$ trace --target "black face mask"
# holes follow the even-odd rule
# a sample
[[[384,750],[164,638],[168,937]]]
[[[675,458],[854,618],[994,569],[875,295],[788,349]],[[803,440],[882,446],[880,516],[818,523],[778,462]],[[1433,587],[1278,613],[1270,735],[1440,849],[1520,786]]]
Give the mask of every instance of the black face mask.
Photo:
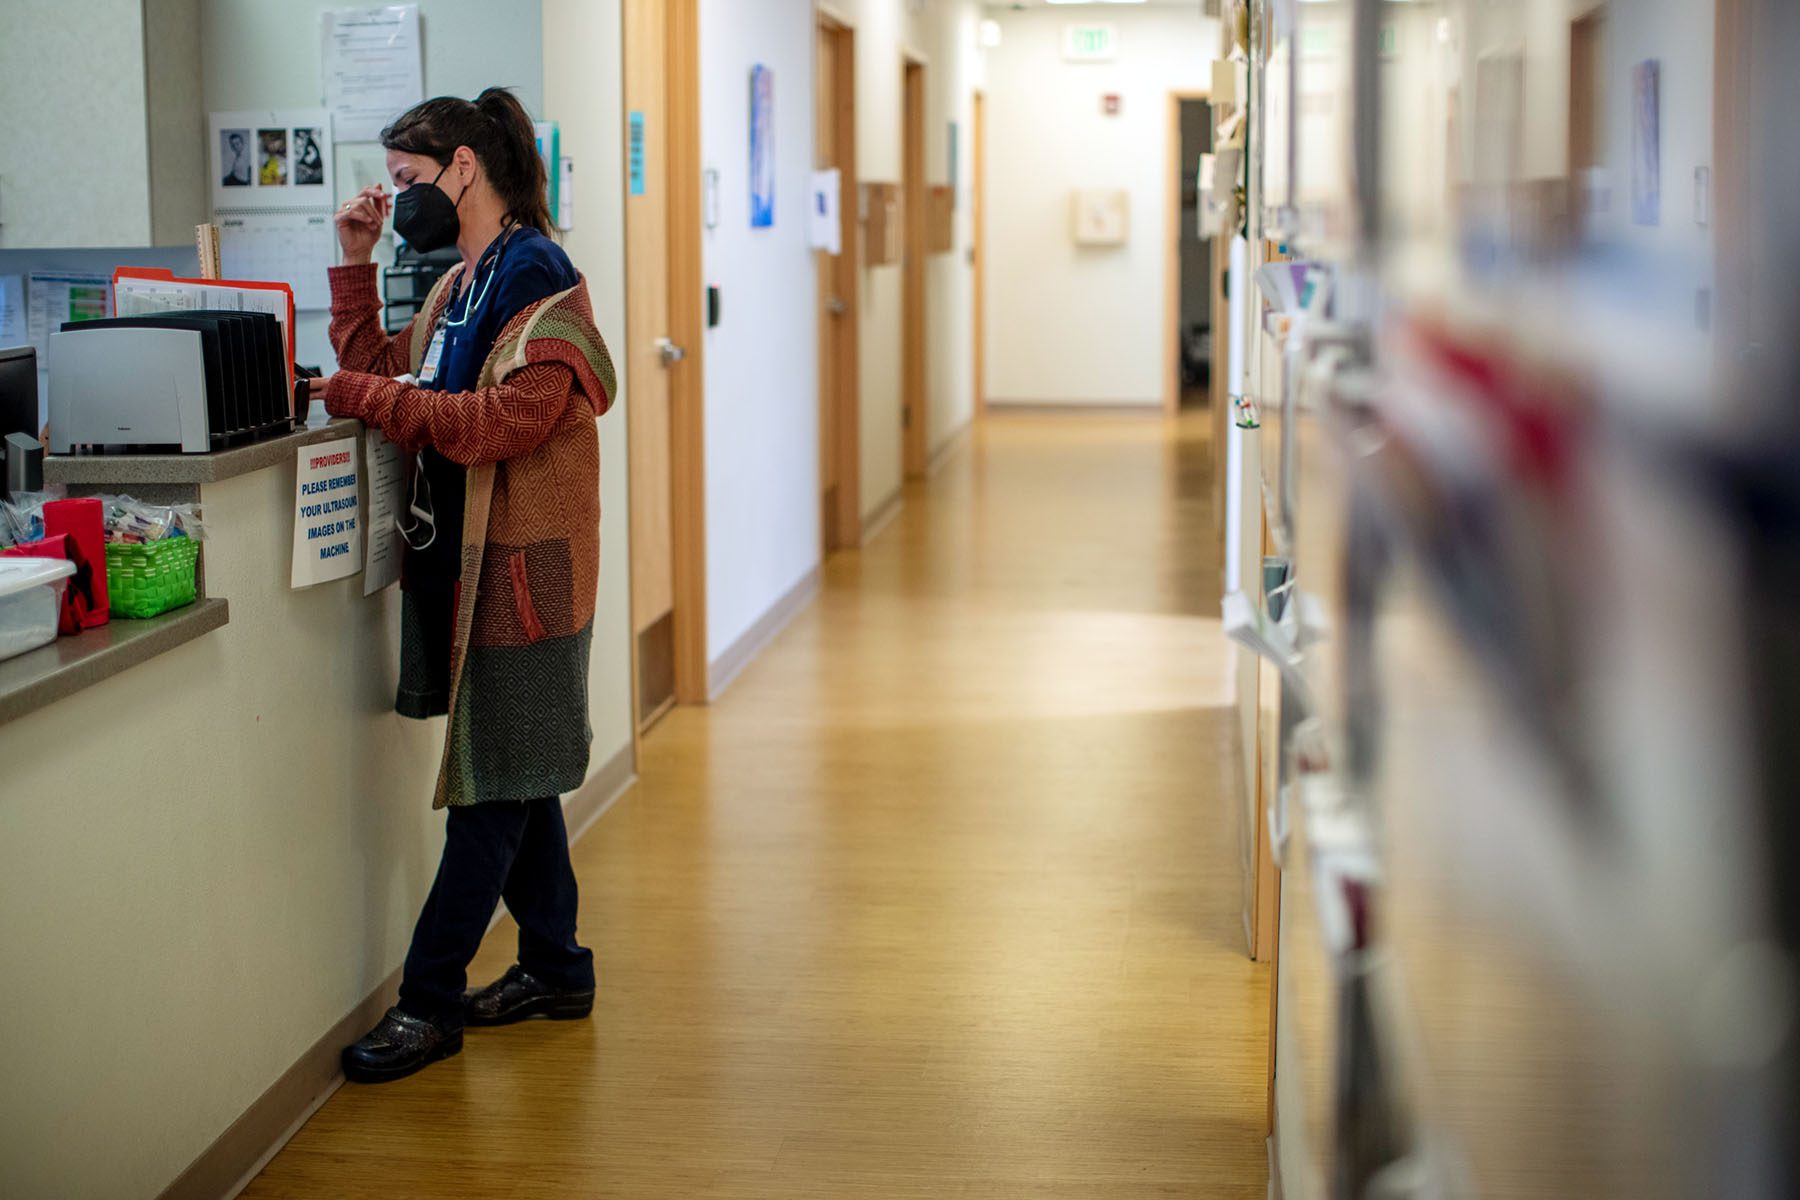
[[[397,195],[394,204],[394,229],[414,249],[427,253],[445,248],[454,244],[460,232],[460,222],[456,211],[467,186],[454,202],[436,184],[448,168],[446,163],[429,186],[416,181]]]

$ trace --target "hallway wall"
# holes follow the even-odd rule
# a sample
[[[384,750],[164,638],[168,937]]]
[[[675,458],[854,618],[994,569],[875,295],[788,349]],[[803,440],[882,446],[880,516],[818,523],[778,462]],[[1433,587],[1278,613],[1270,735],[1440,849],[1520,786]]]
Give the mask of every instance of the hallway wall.
[[[1605,112],[1608,161],[1617,165],[1613,186],[1613,212],[1619,238],[1648,254],[1657,254],[1687,265],[1710,287],[1714,238],[1711,218],[1703,222],[1697,205],[1696,168],[1714,166],[1715,45],[1716,0],[1649,0],[1634,7],[1638,19],[1609,21],[1605,47],[1608,96],[1617,98]],[[1656,227],[1636,224],[1631,212],[1634,117],[1630,101],[1633,69],[1648,59],[1660,62],[1660,166],[1661,222]]]
[[[948,121],[959,123],[963,181],[970,179],[969,97],[983,79],[982,54],[975,42],[981,6],[973,0],[935,0],[915,14],[903,0],[830,0],[820,6],[854,28],[856,37],[858,175],[861,181],[899,183],[902,177],[902,65],[906,54],[926,62],[925,164],[928,184],[948,183]],[[901,371],[902,273],[898,264],[864,269],[860,299],[861,503],[866,519],[897,495],[902,482]],[[927,323],[930,443],[936,447],[972,415],[971,363],[972,277],[967,263],[968,213],[966,197],[958,213],[958,253],[932,257],[927,268]]]
[[[722,288],[722,321],[705,340],[708,660],[715,663],[820,561],[818,345],[816,272],[808,238],[807,210],[813,154],[813,6],[810,0],[700,0],[701,143],[703,164],[719,172],[719,226],[702,233],[706,283]],[[756,63],[773,70],[776,184],[774,226],[758,229],[750,225],[749,178],[750,71]]]
[[[590,758],[590,776],[631,747],[633,731],[631,646],[628,447],[626,425],[630,388],[625,352],[624,191],[621,0],[543,0],[544,116],[559,122],[563,154],[573,162],[579,178],[573,228],[561,236],[563,246],[586,280],[597,323],[612,353],[620,393],[608,414],[600,419],[601,557],[589,679],[590,720],[594,737]]]
[[[949,184],[949,123],[957,126],[955,244],[952,252],[931,256],[927,263],[928,429],[930,449],[936,452],[963,430],[974,415],[973,362],[973,266],[970,257],[973,241],[973,94],[985,84],[984,54],[977,40],[982,7],[972,2],[939,4],[931,13],[929,51],[932,69],[928,73],[926,162],[929,182]]]
[[[704,165],[719,172],[720,225],[703,233],[705,281],[722,289],[721,324],[705,336],[709,659],[717,662],[819,564],[817,278],[806,223],[814,134],[815,5],[809,0],[701,0],[702,153]],[[970,98],[981,77],[976,0],[945,0],[912,15],[902,0],[850,0],[825,6],[856,30],[859,179],[898,182],[901,162],[901,62],[908,53],[927,62],[926,181],[949,182],[949,121],[957,121],[960,197],[956,252],[931,256],[927,263],[928,429],[933,450],[961,431],[972,415],[972,275],[969,260]],[[865,268],[860,283],[861,510],[867,518],[898,494],[901,481],[901,275],[897,266]],[[774,70],[776,216],[773,228],[751,229],[748,196],[749,71],[758,62]]]
[[[1103,18],[1119,31],[1119,59],[1110,63],[1069,63],[1062,58],[1062,36],[1075,10],[995,11],[1003,41],[986,55],[990,85],[988,147],[987,389],[990,403],[1161,404],[1167,363],[1163,311],[1168,176],[1168,92],[1207,89],[1219,39],[1217,21],[1199,18],[1191,8],[1104,9]],[[1130,196],[1128,243],[1116,248],[1076,247],[1071,238],[1071,193],[1089,188],[1123,188]],[[1102,112],[1102,96],[1119,94],[1122,112],[1110,118]],[[1083,9],[1079,19],[1091,19],[1097,10]]]

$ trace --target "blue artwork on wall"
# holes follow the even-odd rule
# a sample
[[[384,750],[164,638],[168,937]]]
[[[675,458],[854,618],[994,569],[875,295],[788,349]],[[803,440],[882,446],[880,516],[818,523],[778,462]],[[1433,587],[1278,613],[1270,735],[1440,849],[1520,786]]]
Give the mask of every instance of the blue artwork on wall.
[[[1648,60],[1637,65],[1633,71],[1633,117],[1632,212],[1635,223],[1646,226],[1661,225],[1660,96],[1660,61]]]
[[[759,64],[752,67],[750,93],[750,190],[751,222],[752,228],[768,228],[774,225],[775,175],[773,116],[773,72],[768,68]]]

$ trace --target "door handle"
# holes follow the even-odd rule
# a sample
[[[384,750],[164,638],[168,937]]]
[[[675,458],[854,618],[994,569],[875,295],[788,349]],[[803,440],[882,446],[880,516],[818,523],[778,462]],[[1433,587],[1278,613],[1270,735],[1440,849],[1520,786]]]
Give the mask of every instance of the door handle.
[[[827,311],[834,316],[844,316],[849,310],[849,305],[843,298],[836,296],[831,296],[827,303]]]
[[[661,362],[664,367],[670,367],[684,359],[686,354],[685,349],[666,337],[660,337],[655,340],[655,345],[659,353]]]

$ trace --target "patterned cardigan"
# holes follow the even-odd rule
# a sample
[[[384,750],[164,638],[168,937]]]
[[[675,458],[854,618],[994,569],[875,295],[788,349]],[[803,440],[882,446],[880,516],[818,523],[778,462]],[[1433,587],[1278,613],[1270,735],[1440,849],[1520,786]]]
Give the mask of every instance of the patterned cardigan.
[[[599,563],[599,449],[595,417],[609,409],[616,387],[613,365],[593,318],[585,281],[521,310],[501,331],[471,393],[437,393],[398,382],[392,376],[419,370],[428,338],[461,265],[440,279],[417,318],[392,339],[382,331],[374,265],[332,268],[331,338],[344,368],[325,387],[325,405],[332,415],[362,419],[410,453],[427,445],[467,468],[461,569],[451,647],[449,723],[433,807],[546,797],[573,791],[584,782],[590,746],[587,682]],[[403,602],[401,693],[423,673],[422,629],[409,599]]]

